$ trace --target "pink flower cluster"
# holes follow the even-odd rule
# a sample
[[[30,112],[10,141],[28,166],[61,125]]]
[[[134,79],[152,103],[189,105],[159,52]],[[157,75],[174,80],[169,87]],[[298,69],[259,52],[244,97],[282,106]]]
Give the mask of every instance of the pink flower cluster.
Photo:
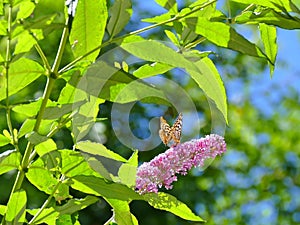
[[[226,150],[226,144],[223,137],[215,134],[211,134],[203,138],[197,139],[192,140],[178,145],[169,149],[165,152],[157,156],[149,162],[145,162],[139,167],[137,171],[136,188],[137,192],[141,194],[152,192],[157,193],[159,188],[163,186],[167,189],[172,189],[172,183],[177,180],[176,174],[186,175],[191,168],[196,167],[203,166],[205,160],[209,158],[214,158],[218,155],[223,154]]]

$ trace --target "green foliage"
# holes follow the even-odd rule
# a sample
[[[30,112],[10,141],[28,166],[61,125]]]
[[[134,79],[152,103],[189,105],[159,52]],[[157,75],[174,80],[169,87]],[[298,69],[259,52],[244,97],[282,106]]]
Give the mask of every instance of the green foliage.
[[[232,18],[227,18],[223,12],[216,8],[216,1],[206,1],[200,0],[185,6],[179,11],[176,0],[156,0],[157,4],[164,8],[168,12],[142,20],[154,24],[128,33],[125,28],[129,24],[133,10],[131,0],[115,0],[110,8],[105,0],[79,0],[76,9],[70,6],[69,11],[75,11],[72,15],[68,15],[64,1],[40,1],[18,0],[18,1],[0,1],[0,33],[1,37],[0,58],[0,112],[4,114],[1,124],[0,144],[1,148],[0,161],[0,174],[14,182],[1,201],[0,210],[3,224],[80,224],[80,217],[77,213],[103,199],[113,210],[113,215],[108,222],[127,225],[139,223],[131,211],[130,202],[143,201],[156,209],[169,212],[187,221],[204,222],[202,218],[197,215],[185,204],[170,194],[162,192],[140,195],[135,190],[135,180],[140,152],[132,147],[126,157],[121,155],[121,147],[111,148],[89,139],[94,134],[91,130],[103,115],[101,109],[110,104],[150,103],[159,106],[170,107],[168,92],[152,84],[144,78],[171,77],[170,81],[176,82],[171,73],[178,68],[183,70],[189,75],[188,82],[196,85],[185,90],[196,96],[196,106],[201,104],[201,90],[216,107],[225,123],[228,124],[227,98],[223,82],[214,61],[208,57],[214,53],[214,47],[205,52],[199,50],[199,45],[205,41],[213,45],[263,59],[270,67],[270,74],[273,73],[277,54],[276,27],[287,29],[299,29],[300,25],[298,18],[300,11],[291,1],[245,1],[233,0],[239,8],[239,14]],[[254,43],[236,30],[235,24],[258,24],[262,42]],[[161,27],[160,36],[164,35],[174,44],[173,48],[164,42],[140,36],[143,32]],[[275,135],[271,144],[284,146],[281,136]],[[29,195],[37,195],[39,199],[30,200]],[[241,127],[240,133],[253,132]],[[239,123],[233,120],[231,127],[238,127]],[[191,186],[206,186],[201,181]],[[136,59],[137,64],[131,63],[132,58]],[[110,140],[115,141],[113,136],[107,136]],[[293,118],[298,122],[298,114]],[[274,179],[266,175],[265,179]]]

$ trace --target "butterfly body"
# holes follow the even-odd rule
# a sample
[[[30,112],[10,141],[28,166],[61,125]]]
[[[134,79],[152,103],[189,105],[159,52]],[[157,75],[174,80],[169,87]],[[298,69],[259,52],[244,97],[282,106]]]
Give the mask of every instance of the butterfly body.
[[[159,135],[162,141],[165,145],[168,145],[169,142],[173,141],[175,146],[179,143],[180,143],[181,134],[182,126],[182,114],[181,112],[174,123],[175,124],[171,127],[163,117],[160,117],[160,126]]]

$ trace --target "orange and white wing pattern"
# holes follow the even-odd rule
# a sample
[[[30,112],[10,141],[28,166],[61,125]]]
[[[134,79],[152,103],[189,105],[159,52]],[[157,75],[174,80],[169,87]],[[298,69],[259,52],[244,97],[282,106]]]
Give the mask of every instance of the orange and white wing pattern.
[[[169,142],[173,140],[174,142],[174,146],[175,146],[179,143],[180,143],[181,134],[182,126],[182,113],[180,113],[175,122],[173,126],[171,128],[170,126],[163,117],[160,117],[160,126],[159,135],[162,141],[165,145],[168,145]]]
[[[167,145],[169,141],[170,141],[172,136],[171,135],[171,128],[170,126],[163,117],[160,117],[160,126],[159,135],[162,141],[165,145]]]
[[[182,113],[180,113],[171,129],[172,138],[175,143],[176,146],[179,142],[180,143],[181,134],[182,128]]]

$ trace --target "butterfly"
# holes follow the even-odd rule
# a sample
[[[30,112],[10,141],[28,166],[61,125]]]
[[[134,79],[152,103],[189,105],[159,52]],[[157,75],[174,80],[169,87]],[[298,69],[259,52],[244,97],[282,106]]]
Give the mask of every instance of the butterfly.
[[[172,127],[169,125],[163,117],[160,117],[160,126],[159,135],[163,143],[167,146],[170,141],[174,141],[174,145],[172,146],[176,146],[179,142],[180,143],[181,134],[182,126],[182,113],[180,113],[177,118]]]

